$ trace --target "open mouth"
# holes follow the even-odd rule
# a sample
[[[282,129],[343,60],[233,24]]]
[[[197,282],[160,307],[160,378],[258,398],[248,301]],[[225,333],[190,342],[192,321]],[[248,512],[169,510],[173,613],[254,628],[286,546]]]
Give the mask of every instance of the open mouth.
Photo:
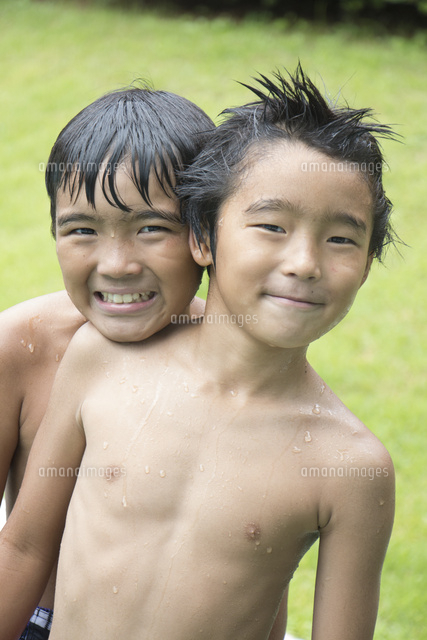
[[[153,298],[155,294],[152,290],[147,292],[137,293],[130,293],[122,294],[106,292],[96,292],[96,295],[104,302],[112,303],[117,304],[128,304],[133,303],[144,302],[149,300]]]

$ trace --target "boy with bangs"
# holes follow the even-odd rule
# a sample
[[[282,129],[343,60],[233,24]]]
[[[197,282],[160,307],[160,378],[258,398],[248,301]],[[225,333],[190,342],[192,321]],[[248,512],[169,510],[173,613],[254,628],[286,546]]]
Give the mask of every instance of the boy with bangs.
[[[46,184],[51,206],[52,231],[67,291],[53,293],[17,305],[0,314],[0,397],[3,403],[0,430],[0,497],[6,488],[7,510],[9,514],[18,495],[31,446],[45,411],[54,376],[71,337],[86,320],[116,341],[142,340],[165,327],[176,313],[201,315],[205,303],[194,297],[203,271],[193,260],[188,245],[188,229],[182,222],[175,192],[176,172],[185,168],[199,152],[214,125],[208,116],[192,102],[168,92],[134,87],[103,96],[77,114],[60,133],[51,152],[46,172]],[[54,570],[33,617],[22,636],[23,640],[49,637],[54,596],[55,576]]]
[[[168,328],[141,343],[114,343],[88,323],[76,333],[58,372],[46,416],[35,443],[17,505],[1,536],[0,573],[9,594],[1,599],[0,620],[5,640],[11,640],[42,590],[59,545],[67,507],[68,513],[61,545],[52,640],[70,640],[76,637],[193,640],[282,640],[286,627],[287,593],[292,576],[305,552],[319,538],[319,549],[312,636],[316,640],[369,640],[373,637],[379,597],[380,574],[393,522],[394,478],[392,463],[384,446],[337,398],[307,363],[307,347],[345,317],[375,258],[380,259],[384,245],[394,238],[389,220],[391,209],[382,185],[382,155],[376,137],[393,137],[390,128],[366,120],[371,110],[330,107],[299,67],[294,76],[261,77],[253,90],[258,101],[226,111],[227,120],[218,127],[185,175],[179,190],[191,228],[190,244],[195,261],[211,273],[204,323]],[[60,473],[80,466],[78,479]],[[95,478],[88,470],[103,470]],[[241,324],[226,320],[240,316]]]

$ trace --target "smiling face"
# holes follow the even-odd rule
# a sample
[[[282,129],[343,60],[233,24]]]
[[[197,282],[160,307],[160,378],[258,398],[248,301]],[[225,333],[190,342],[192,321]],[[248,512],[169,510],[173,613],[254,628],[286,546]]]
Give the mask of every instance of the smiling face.
[[[116,174],[117,192],[131,212],[125,212],[109,204],[102,192],[99,178],[95,192],[95,209],[88,203],[83,189],[76,200],[67,191],[59,190],[57,198],[56,246],[65,286],[75,306],[106,337],[119,342],[143,340],[168,325],[173,314],[180,314],[186,309],[197,291],[201,276],[200,269],[192,259],[188,243],[188,228],[181,223],[178,200],[165,194],[157,180],[150,177],[149,188],[150,206],[144,201],[123,167]]]
[[[349,170],[343,162],[338,162],[300,143],[280,142],[272,143],[260,155],[256,149],[234,193],[223,205],[218,215],[216,265],[211,272],[211,282],[208,300],[210,310],[245,318],[244,331],[255,339],[274,346],[286,348],[304,347],[328,331],[344,317],[367,276],[370,267],[369,244],[372,227],[372,199],[368,185],[360,173]],[[208,251],[203,259],[195,248],[194,255],[202,265],[212,261]]]

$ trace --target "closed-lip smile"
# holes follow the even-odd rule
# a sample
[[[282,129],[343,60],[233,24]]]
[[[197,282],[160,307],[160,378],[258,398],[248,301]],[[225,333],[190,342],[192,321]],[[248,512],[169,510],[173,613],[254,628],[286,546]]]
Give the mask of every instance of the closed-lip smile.
[[[293,304],[296,306],[301,306],[310,307],[317,306],[325,304],[324,303],[312,298],[309,296],[302,296],[282,293],[278,294],[274,293],[267,293],[266,295],[270,298],[276,300],[277,302],[286,304],[288,303]]]

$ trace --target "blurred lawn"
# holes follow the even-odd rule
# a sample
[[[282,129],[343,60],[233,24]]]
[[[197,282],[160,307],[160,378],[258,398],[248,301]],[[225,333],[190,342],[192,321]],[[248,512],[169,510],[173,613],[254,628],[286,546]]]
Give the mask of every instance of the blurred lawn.
[[[173,91],[195,101],[214,118],[222,108],[251,99],[247,91],[233,80],[247,81],[258,71],[267,73],[282,65],[294,70],[299,57],[305,70],[334,97],[340,94],[353,106],[372,106],[382,121],[396,124],[406,143],[385,143],[390,170],[385,177],[389,196],[395,203],[395,222],[398,232],[411,247],[403,249],[403,259],[391,250],[384,266],[375,266],[348,319],[311,348],[311,362],[342,399],[385,443],[394,458],[397,474],[397,508],[396,523],[384,571],[381,603],[376,637],[385,640],[421,638],[426,627],[427,553],[425,542],[427,534],[425,452],[427,318],[424,279],[427,274],[427,238],[425,216],[427,161],[426,37],[420,33],[409,41],[399,36],[383,36],[349,26],[324,28],[301,24],[290,28],[284,21],[268,24],[254,19],[236,23],[222,17],[211,21],[187,16],[169,18],[147,13],[122,13],[116,10],[49,2],[0,0],[0,97],[0,310],[30,297],[62,288],[61,277],[56,262],[54,243],[49,234],[49,212],[42,168],[60,128],[79,110],[106,91],[123,86],[138,77],[151,79],[155,87]],[[289,631],[309,639],[316,550],[312,550],[303,561],[291,587]]]

